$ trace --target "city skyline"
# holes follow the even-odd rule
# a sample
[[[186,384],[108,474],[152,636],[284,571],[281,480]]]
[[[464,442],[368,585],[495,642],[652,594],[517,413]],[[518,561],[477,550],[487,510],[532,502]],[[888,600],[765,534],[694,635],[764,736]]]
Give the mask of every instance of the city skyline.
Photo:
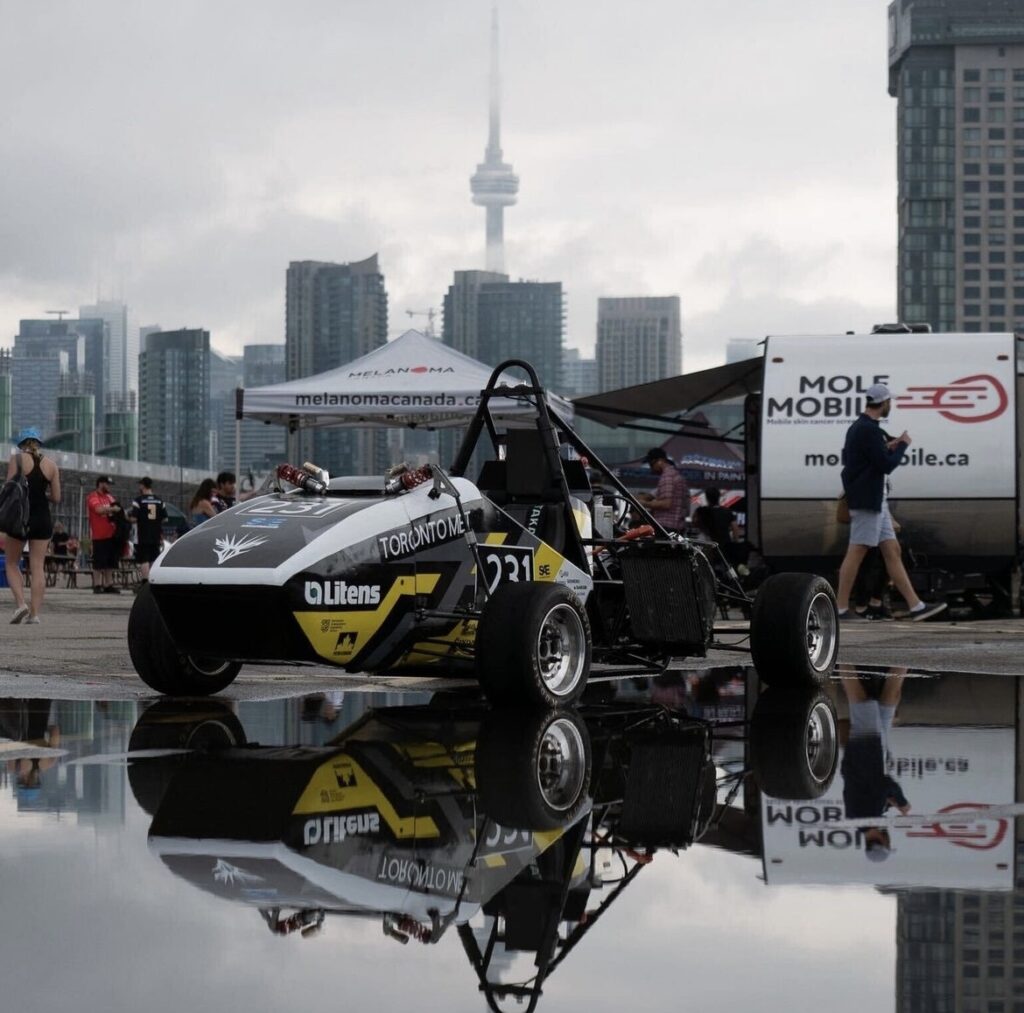
[[[429,10],[410,3],[366,12],[355,29],[335,5],[313,4],[299,20],[270,5],[255,4],[246,20],[186,2],[172,17],[147,11],[125,20],[105,4],[12,10],[9,37],[20,39],[0,71],[10,82],[0,103],[13,127],[0,142],[7,185],[20,196],[7,222],[0,268],[0,343],[8,344],[20,318],[93,300],[98,280],[118,279],[118,294],[145,319],[173,325],[201,321],[224,351],[281,340],[280,284],[283,265],[296,257],[351,262],[378,250],[392,293],[394,334],[405,310],[438,305],[453,270],[483,268],[479,212],[466,195],[466,171],[478,162],[487,120],[489,4],[441,0]],[[719,13],[695,4],[651,3],[624,22],[620,10],[568,0],[556,10],[526,0],[502,4],[503,143],[527,186],[506,229],[507,262],[512,279],[560,280],[567,294],[567,344],[592,354],[598,295],[681,294],[690,369],[722,360],[726,338],[783,331],[864,329],[895,314],[895,110],[886,93],[885,7],[840,3],[826,23],[810,4],[794,6],[783,21],[749,1]],[[96,58],[87,84],[73,76],[71,55],[85,48]],[[195,52],[196,74],[171,73],[183,51]],[[118,108],[117,117],[94,117],[97,108]]]

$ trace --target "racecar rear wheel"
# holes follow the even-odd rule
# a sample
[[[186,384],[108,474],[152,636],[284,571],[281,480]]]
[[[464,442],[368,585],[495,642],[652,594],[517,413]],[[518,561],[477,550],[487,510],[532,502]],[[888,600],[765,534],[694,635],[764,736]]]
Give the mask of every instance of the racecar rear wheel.
[[[587,800],[591,769],[590,737],[585,722],[572,711],[505,710],[490,713],[482,724],[477,743],[475,762],[476,783],[482,812],[505,828],[543,831],[567,827],[578,817]]]
[[[825,579],[811,574],[785,573],[771,576],[761,585],[753,605],[750,629],[751,657],[759,676],[767,684],[774,686],[802,686],[825,683],[836,662],[839,644],[839,620],[833,588]]]
[[[755,780],[763,793],[774,798],[792,801],[807,801],[817,799],[830,787],[838,764],[839,746],[835,708],[829,697],[818,689],[807,687],[800,689],[766,689],[757,702],[752,718],[750,736],[751,763]]]
[[[591,638],[589,622],[583,605],[569,589],[559,584],[536,582],[512,582],[500,585],[485,606],[477,630],[475,648],[477,677],[487,698],[497,705],[539,705],[547,707],[563,706],[574,702],[582,695],[589,674],[591,655]]]
[[[170,635],[160,613],[149,584],[141,588],[133,604],[128,623],[128,644],[130,657],[137,673],[148,686],[160,693],[173,696],[204,696],[218,692],[230,684],[241,670],[241,663],[190,656],[179,650]]]

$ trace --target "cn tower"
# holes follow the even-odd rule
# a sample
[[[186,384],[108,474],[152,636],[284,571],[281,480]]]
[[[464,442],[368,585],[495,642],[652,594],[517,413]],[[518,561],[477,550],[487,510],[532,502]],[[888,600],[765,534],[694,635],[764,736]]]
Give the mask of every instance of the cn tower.
[[[515,204],[520,181],[511,166],[503,161],[500,139],[500,95],[498,11],[496,5],[492,8],[489,125],[489,136],[484,158],[470,181],[473,203],[486,209],[486,270],[504,273],[504,249],[503,218],[504,208]]]

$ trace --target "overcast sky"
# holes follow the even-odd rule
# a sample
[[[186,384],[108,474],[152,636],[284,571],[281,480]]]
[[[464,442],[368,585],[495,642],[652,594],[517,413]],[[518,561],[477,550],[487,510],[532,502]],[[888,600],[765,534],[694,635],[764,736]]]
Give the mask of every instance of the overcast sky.
[[[356,260],[378,251],[389,291],[391,334],[425,322],[404,312],[439,306],[454,269],[483,267],[483,209],[471,205],[468,182],[486,142],[489,0],[226,0],[164,4],[126,0],[0,2],[0,345],[11,345],[20,319],[106,297],[124,297],[136,324],[208,327],[215,347],[231,352],[250,342],[284,341],[284,273],[290,259]],[[725,339],[774,333],[862,329],[895,315],[895,102],[886,93],[886,3],[880,0],[700,3],[695,0],[501,0],[504,152],[521,178],[519,205],[506,212],[507,265],[513,277],[562,281],[567,295],[567,344],[592,350],[598,295],[679,294],[684,313],[684,369],[723,362]]]

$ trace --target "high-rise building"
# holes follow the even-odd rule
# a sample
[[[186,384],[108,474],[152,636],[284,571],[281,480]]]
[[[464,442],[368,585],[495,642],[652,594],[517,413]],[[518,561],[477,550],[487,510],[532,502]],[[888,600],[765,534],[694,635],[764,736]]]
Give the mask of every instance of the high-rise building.
[[[569,397],[582,397],[599,392],[597,362],[595,358],[583,358],[579,349],[566,346],[563,350],[562,371],[562,393]]]
[[[486,267],[489,272],[504,272],[504,243],[503,220],[504,207],[516,204],[519,181],[510,164],[504,162],[500,136],[500,92],[498,15],[496,6],[492,9],[489,114],[489,134],[483,162],[479,164],[470,182],[473,203],[484,207],[486,212]]]
[[[0,441],[5,441],[12,438],[15,433],[13,422],[12,410],[13,402],[12,398],[11,351],[7,349],[0,349]]]
[[[596,349],[599,390],[607,391],[679,375],[681,371],[682,345],[680,301],[678,296],[657,297],[599,298]]]
[[[310,376],[345,364],[384,344],[387,340],[388,306],[385,282],[376,254],[360,262],[341,264],[297,260],[288,266],[286,293],[286,371],[288,380]],[[386,441],[375,431],[356,428],[300,432],[298,451],[303,460],[312,460],[336,474],[369,474],[381,471],[387,464]]]
[[[136,336],[129,333],[128,322],[128,308],[123,302],[111,300],[99,300],[95,304],[79,306],[79,318],[102,319],[106,325],[108,334],[107,355],[104,365],[104,386],[107,394],[124,395],[137,389],[137,369],[138,345]]]
[[[158,332],[147,335],[144,348],[139,358],[140,409],[139,430],[139,449],[141,461],[185,467],[209,469],[211,464],[211,432],[209,412],[210,392],[210,336],[208,331],[200,329],[183,329],[175,331]]]
[[[243,475],[252,472],[255,476],[264,473],[286,459],[286,433],[284,427],[265,423],[254,419],[242,419],[240,426],[241,449],[237,456]],[[243,350],[243,385],[247,390],[285,381],[285,346],[281,344],[246,345]],[[236,427],[234,399],[224,407],[220,458],[217,469],[234,470],[236,460],[235,439]]]
[[[509,281],[506,276],[492,272],[459,271],[444,300],[443,342],[493,367],[508,358],[523,358],[534,366],[542,382],[553,390],[561,391],[564,330],[564,306],[561,282]]]
[[[56,432],[57,418],[57,391],[61,376],[68,374],[88,376],[95,405],[94,428],[102,428],[103,399],[106,391],[103,379],[104,366],[109,339],[105,322],[98,318],[83,319],[25,319],[20,321],[19,332],[15,337],[12,373],[14,423],[16,428],[29,425],[39,426],[46,436]]]
[[[210,421],[212,432],[212,462],[219,462],[224,455],[223,446],[225,439],[229,438],[225,429],[234,427],[235,390],[243,384],[243,365],[241,356],[228,355],[211,348],[210,353]]]
[[[442,336],[444,343],[475,359],[480,359],[478,320],[479,299],[481,287],[488,283],[506,283],[510,280],[507,275],[497,272],[471,270],[454,272],[454,281],[443,301]]]
[[[889,5],[889,94],[897,98],[898,162],[898,317],[904,323],[930,323],[934,330],[999,331],[1024,327],[1024,0],[897,0]]]

